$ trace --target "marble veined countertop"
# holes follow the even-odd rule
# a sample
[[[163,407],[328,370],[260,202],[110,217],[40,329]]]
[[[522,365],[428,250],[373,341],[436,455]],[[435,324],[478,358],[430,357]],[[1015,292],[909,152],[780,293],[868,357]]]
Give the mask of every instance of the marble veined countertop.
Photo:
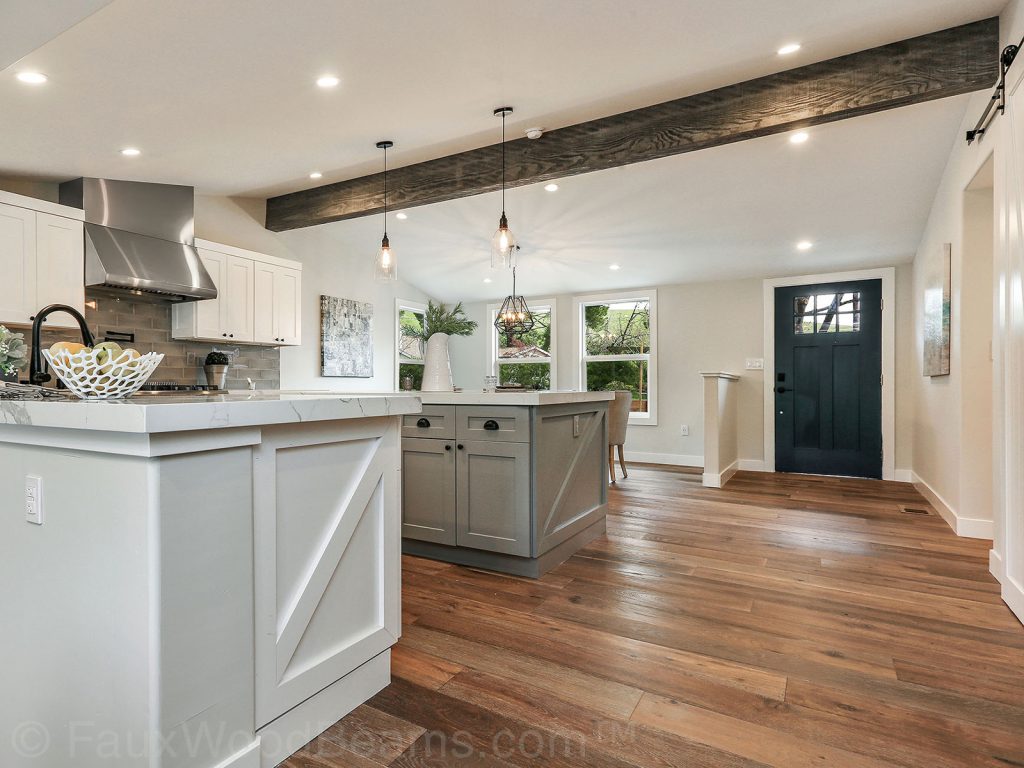
[[[142,396],[120,401],[50,400],[0,400],[0,431],[6,425],[133,433],[160,433],[400,415],[418,413],[422,407],[420,398],[414,393],[357,394],[336,392],[298,393],[232,391],[222,395]]]
[[[418,396],[424,405],[515,405],[532,406],[609,401],[614,400],[614,393],[605,391],[585,392],[566,390],[544,391],[509,391],[485,392],[481,390],[464,390],[451,392],[382,393],[387,395],[408,394]],[[294,390],[290,394],[315,395],[328,394],[330,390]]]

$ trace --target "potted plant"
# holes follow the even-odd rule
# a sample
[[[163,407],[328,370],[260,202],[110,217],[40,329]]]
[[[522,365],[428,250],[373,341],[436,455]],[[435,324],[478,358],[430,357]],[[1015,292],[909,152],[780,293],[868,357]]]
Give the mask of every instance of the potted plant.
[[[448,343],[451,336],[470,336],[476,330],[478,323],[466,317],[461,301],[450,309],[443,303],[435,304],[430,300],[425,313],[421,337],[425,343],[424,367],[421,391],[433,392],[454,390],[450,361]]]
[[[216,389],[226,389],[226,380],[229,364],[229,359],[226,353],[214,351],[208,354],[205,360],[204,369],[207,381],[210,386]]]
[[[28,361],[28,348],[24,341],[24,334],[10,331],[0,324],[0,381],[18,383],[18,370],[23,369]]]

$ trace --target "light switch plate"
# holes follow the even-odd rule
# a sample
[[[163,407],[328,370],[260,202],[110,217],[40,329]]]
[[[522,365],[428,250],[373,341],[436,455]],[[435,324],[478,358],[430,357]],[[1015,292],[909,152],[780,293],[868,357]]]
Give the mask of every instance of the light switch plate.
[[[764,358],[746,358],[746,370],[764,370]]]
[[[42,486],[42,481],[40,477],[28,475],[25,479],[25,516],[26,522],[37,525],[43,525]]]

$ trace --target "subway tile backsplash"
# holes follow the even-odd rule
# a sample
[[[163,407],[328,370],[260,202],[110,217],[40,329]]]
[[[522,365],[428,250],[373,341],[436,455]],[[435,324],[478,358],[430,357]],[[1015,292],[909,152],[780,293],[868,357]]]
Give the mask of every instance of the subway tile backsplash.
[[[101,341],[109,331],[135,333],[135,342],[118,342],[125,346],[132,346],[143,353],[156,352],[164,354],[164,360],[151,377],[150,382],[172,382],[182,384],[205,384],[203,366],[207,353],[216,350],[228,353],[230,364],[227,385],[230,389],[247,389],[247,378],[255,382],[258,389],[278,389],[280,385],[280,352],[278,348],[246,345],[215,344],[175,340],[171,338],[171,304],[136,301],[131,297],[91,296],[87,297],[85,317],[91,330]],[[43,340],[47,346],[57,341],[77,338],[76,331],[44,331]]]

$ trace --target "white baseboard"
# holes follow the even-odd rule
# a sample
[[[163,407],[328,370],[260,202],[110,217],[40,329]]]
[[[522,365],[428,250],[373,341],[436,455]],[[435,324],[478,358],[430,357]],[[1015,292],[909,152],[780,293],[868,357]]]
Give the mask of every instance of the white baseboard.
[[[739,461],[735,461],[719,473],[711,473],[705,472],[702,476],[702,483],[703,487],[721,488],[725,486],[738,469]]]
[[[254,742],[225,760],[214,767],[216,768],[260,768],[260,755],[261,743],[258,737]]]
[[[994,535],[994,521],[965,517],[960,515],[925,481],[915,473],[912,473],[914,486],[932,505],[957,535],[965,538],[992,539]]]
[[[660,464],[674,466],[699,467],[703,467],[704,463],[703,455],[691,455],[660,453],[637,452],[626,450],[625,457],[627,462],[647,464]]]
[[[896,469],[892,478],[894,482],[910,483],[914,483],[914,474],[912,470],[908,469]]]
[[[1005,564],[1001,554],[994,549],[989,551],[989,571],[1001,584],[1004,580],[1005,576]]]
[[[761,459],[740,459],[738,463],[738,469],[743,471],[764,472],[770,472],[765,461]]]

